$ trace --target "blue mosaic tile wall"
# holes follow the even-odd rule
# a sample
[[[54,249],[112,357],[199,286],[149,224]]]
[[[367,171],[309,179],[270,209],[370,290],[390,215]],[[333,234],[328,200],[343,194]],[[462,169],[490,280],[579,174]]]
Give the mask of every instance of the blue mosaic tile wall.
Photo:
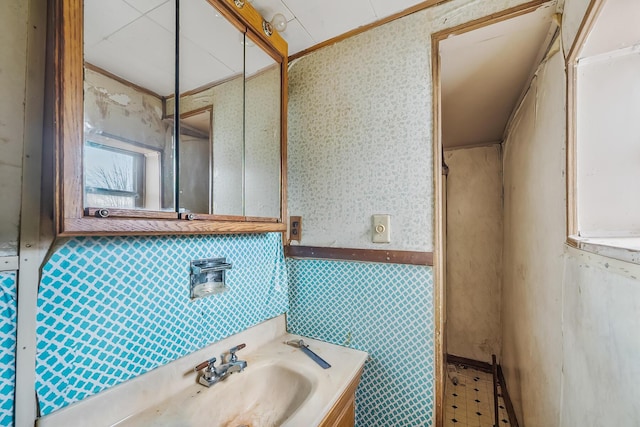
[[[74,238],[61,245],[43,267],[38,303],[36,390],[43,415],[148,371],[282,313],[288,310],[287,277],[280,232],[254,235],[210,236]],[[190,259],[224,256],[233,266],[226,276],[229,292],[191,301],[188,292],[188,268]]]
[[[361,427],[416,426],[431,426],[433,422],[435,378],[433,278],[431,268],[418,266],[313,260],[287,259],[289,279],[289,300],[288,327],[290,332],[366,351],[372,359],[366,363],[361,383],[356,394],[356,425]]]
[[[0,425],[5,426],[13,426],[15,379],[16,343],[17,307],[16,292],[16,272],[0,272],[0,309],[2,320],[0,330]]]

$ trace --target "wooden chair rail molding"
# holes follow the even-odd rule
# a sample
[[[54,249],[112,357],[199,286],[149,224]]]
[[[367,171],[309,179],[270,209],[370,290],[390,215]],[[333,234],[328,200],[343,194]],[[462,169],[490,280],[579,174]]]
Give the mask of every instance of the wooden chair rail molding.
[[[433,266],[433,252],[427,252],[388,250],[323,247],[318,247],[291,245],[285,246],[285,256],[293,258],[322,259],[332,260],[353,261],[416,265],[429,266]]]

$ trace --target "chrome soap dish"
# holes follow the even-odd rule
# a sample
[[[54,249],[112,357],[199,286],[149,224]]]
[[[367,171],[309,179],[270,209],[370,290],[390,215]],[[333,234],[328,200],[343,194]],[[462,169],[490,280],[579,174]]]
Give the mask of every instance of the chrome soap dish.
[[[228,289],[225,283],[225,272],[233,267],[231,264],[226,262],[226,258],[210,258],[190,261],[190,298],[195,299],[224,292]]]

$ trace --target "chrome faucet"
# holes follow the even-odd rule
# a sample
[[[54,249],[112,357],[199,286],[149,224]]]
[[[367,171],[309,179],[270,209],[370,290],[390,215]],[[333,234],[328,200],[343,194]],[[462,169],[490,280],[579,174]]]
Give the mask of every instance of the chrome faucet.
[[[205,386],[209,387],[219,382],[224,380],[233,373],[242,371],[247,367],[247,362],[243,360],[238,360],[236,354],[237,351],[242,349],[246,346],[244,343],[230,349],[225,353],[220,356],[220,363],[216,368],[215,363],[217,360],[215,357],[203,362],[195,367],[193,371],[197,372],[202,371],[202,374],[199,378],[199,383]]]

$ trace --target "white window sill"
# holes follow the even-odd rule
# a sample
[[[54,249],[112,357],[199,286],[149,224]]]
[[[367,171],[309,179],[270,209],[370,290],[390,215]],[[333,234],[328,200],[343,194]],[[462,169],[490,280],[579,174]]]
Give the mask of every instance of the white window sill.
[[[623,261],[640,264],[640,237],[617,237],[595,238],[588,238],[576,236],[569,236],[567,240],[568,244],[578,249]]]

